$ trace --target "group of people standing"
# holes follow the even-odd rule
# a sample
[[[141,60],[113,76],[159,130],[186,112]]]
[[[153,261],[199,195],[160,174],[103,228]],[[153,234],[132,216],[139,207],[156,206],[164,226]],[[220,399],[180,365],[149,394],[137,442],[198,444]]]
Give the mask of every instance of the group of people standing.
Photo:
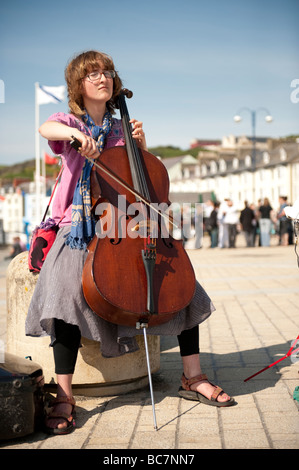
[[[208,201],[205,222],[205,230],[209,233],[211,242],[211,248],[219,247],[222,248],[234,248],[236,245],[236,240],[238,232],[243,232],[247,247],[254,247],[258,243],[259,246],[270,246],[271,235],[276,234],[279,239],[278,245],[286,246],[293,243],[293,228],[292,221],[285,216],[284,208],[289,205],[285,196],[279,196],[279,210],[274,210],[268,198],[260,199],[256,207],[245,200],[244,207],[241,212],[231,199],[226,199],[221,203],[213,201]]]

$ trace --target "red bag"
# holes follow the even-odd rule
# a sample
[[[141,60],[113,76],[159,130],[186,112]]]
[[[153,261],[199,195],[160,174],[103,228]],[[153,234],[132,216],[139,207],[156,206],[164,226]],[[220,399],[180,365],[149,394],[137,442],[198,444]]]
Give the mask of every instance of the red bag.
[[[64,213],[57,225],[53,219],[49,218],[45,221],[46,216],[58,182],[60,178],[63,168],[62,167],[57,178],[54,188],[43,218],[41,224],[35,228],[32,234],[29,251],[28,258],[28,263],[30,272],[40,272],[40,271],[48,253],[54,242],[59,228],[59,224],[62,219],[64,215]]]
[[[40,271],[48,253],[54,242],[56,238],[57,232],[59,228],[59,224],[58,226],[53,219],[49,218],[46,222],[42,222],[40,226],[36,227],[32,234],[32,237],[30,245],[28,260],[29,268],[30,272],[38,272]]]

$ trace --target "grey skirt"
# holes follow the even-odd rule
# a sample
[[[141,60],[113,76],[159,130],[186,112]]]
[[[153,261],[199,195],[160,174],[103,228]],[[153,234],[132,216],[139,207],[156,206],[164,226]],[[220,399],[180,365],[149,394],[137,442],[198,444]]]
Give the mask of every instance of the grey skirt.
[[[88,253],[82,250],[70,249],[65,243],[65,238],[70,230],[70,226],[61,228],[41,270],[29,308],[26,320],[25,330],[27,336],[50,336],[52,345],[55,339],[54,319],[59,319],[79,327],[82,337],[100,342],[101,352],[104,357],[115,357],[138,350],[135,336],[142,333],[137,328],[116,325],[106,321],[94,313],[87,304],[83,295],[81,279],[83,267]],[[164,324],[147,328],[147,333],[157,335],[178,335],[184,330],[189,329],[201,323],[208,318],[215,309],[209,297],[197,281],[195,295],[190,305],[168,322]]]

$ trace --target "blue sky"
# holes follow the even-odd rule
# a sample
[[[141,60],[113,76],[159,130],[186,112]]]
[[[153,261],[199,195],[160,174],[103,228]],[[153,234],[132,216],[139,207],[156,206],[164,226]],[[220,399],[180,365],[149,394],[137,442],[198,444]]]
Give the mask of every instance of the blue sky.
[[[11,0],[0,4],[0,78],[5,87],[5,102],[0,104],[0,164],[9,164],[35,158],[34,131],[35,127],[34,104],[34,82],[49,86],[64,85],[64,66],[75,53],[90,49],[101,50],[111,55],[126,87],[134,91],[134,96],[128,103],[130,115],[143,121],[149,146],[176,145],[187,150],[192,139],[218,139],[225,135],[251,135],[251,114],[244,112],[241,124],[234,123],[233,117],[242,106],[257,110],[262,107],[268,108],[274,119],[273,123],[265,124],[263,111],[257,113],[257,135],[277,137],[298,133],[299,105],[291,102],[291,81],[299,77],[299,30],[298,26],[299,0],[190,0],[112,1],[90,0],[86,2],[75,0],[29,1]],[[61,105],[50,104],[40,106],[40,124],[51,114],[68,109],[66,102]],[[41,139],[41,149],[50,152],[45,141]]]

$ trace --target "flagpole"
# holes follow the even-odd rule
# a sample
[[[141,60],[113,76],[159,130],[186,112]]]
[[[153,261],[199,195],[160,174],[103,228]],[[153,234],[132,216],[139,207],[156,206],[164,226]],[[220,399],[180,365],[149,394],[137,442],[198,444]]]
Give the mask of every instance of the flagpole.
[[[42,163],[42,167],[43,187],[42,196],[43,194],[43,201],[46,195],[46,167],[45,156],[45,152],[43,151]]]
[[[34,222],[38,225],[40,222],[42,216],[41,211],[42,202],[46,193],[46,185],[45,180],[46,174],[45,169],[46,169],[44,161],[41,168],[41,157],[40,142],[39,127],[40,111],[39,106],[43,104],[54,103],[58,103],[65,100],[64,99],[65,86],[52,87],[46,86],[41,86],[37,81],[35,84],[35,173],[36,209],[36,219]],[[43,186],[41,183],[41,169],[44,177]]]
[[[41,210],[40,193],[40,148],[39,125],[39,106],[37,93],[38,93],[39,84],[37,81],[35,84],[35,177],[36,199],[36,224],[39,224],[40,214]]]

